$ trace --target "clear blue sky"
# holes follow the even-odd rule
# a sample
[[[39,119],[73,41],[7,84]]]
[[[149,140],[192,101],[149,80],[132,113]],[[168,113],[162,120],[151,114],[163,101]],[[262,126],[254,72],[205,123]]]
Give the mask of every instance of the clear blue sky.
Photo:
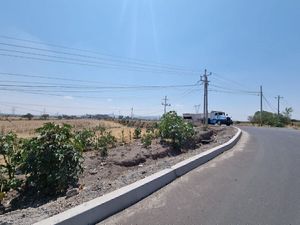
[[[281,108],[291,106],[294,110],[293,117],[300,119],[299,93],[300,75],[300,31],[299,27],[300,15],[300,2],[289,0],[285,1],[269,0],[262,1],[214,0],[205,1],[193,0],[87,0],[83,1],[67,0],[30,0],[24,1],[2,0],[0,10],[0,43],[36,47],[53,51],[62,51],[99,57],[91,53],[56,48],[48,43],[80,49],[86,49],[111,55],[111,60],[132,58],[141,60],[145,63],[156,62],[200,72],[198,73],[158,73],[159,65],[153,66],[154,70],[140,71],[130,71],[126,67],[110,69],[104,66],[88,66],[36,60],[4,56],[3,54],[25,55],[19,51],[56,55],[53,53],[43,52],[4,45],[0,45],[0,73],[13,73],[86,80],[90,82],[86,86],[169,85],[196,84],[205,68],[214,73],[210,78],[211,90],[231,90],[258,91],[262,84],[265,96],[272,108],[264,101],[264,109],[270,111],[276,110],[277,104],[275,96],[282,95]],[[75,81],[47,80],[39,78],[17,77],[0,74],[1,81],[0,112],[11,112],[14,106],[17,114],[29,112],[39,114],[44,111],[51,114],[58,113],[80,114],[89,113],[111,113],[128,115],[132,106],[136,115],[159,115],[164,111],[160,101],[166,94],[170,100],[171,108],[180,112],[194,112],[194,105],[203,103],[202,86],[197,91],[190,88],[164,88],[153,90],[110,90],[88,93],[84,91],[74,92],[67,92],[63,89],[50,91],[55,95],[46,95],[48,89],[36,91],[35,94],[13,89],[12,87],[7,88],[6,84],[31,85],[25,82],[46,83],[64,85],[83,85]],[[244,120],[259,109],[259,97],[241,92],[228,93],[212,91],[209,94],[209,110],[224,110],[236,120]],[[5,36],[46,43],[44,45],[3,38]]]

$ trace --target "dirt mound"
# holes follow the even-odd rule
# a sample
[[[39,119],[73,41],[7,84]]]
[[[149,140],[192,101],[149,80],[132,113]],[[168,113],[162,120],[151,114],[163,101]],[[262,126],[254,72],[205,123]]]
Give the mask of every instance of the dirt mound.
[[[152,146],[148,148],[144,148],[140,142],[136,141],[135,143],[128,145],[124,146],[120,146],[114,149],[110,150],[107,160],[112,163],[116,165],[128,167],[136,166],[140,164],[145,162],[148,159],[155,159],[162,158],[168,156],[171,150],[167,147],[165,147],[159,144],[157,140]]]
[[[128,167],[133,167],[145,162],[148,158],[156,160],[155,159],[178,155],[181,151],[175,150],[171,147],[167,145],[162,145],[159,140],[155,140],[155,143],[152,143],[151,147],[147,148],[143,148],[141,142],[137,141],[129,145],[124,146],[120,146],[114,149],[110,150],[108,157],[108,161],[109,161],[116,165]],[[203,142],[208,143],[213,140],[212,136],[215,134],[213,130],[206,131],[198,130],[196,133],[193,145],[195,146],[198,144]],[[187,152],[185,150],[182,151]]]

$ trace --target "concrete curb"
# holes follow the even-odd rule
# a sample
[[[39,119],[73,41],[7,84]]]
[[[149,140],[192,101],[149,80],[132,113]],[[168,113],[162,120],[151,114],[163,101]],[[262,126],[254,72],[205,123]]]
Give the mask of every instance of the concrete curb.
[[[181,176],[199,166],[205,163],[219,155],[224,152],[232,148],[239,140],[241,136],[242,132],[239,128],[235,127],[238,131],[236,135],[231,139],[227,142],[219,146],[213,148],[183,161],[182,161],[171,167],[172,170],[173,168],[175,172],[177,177]]]
[[[219,155],[225,151],[233,147],[237,143],[241,136],[242,132],[239,128],[236,128],[238,131],[236,135],[229,141],[221,145],[199,154],[181,162],[168,169],[163,170],[127,186],[77,206],[66,211],[41,221],[34,224],[35,225],[51,225],[55,224],[60,225],[73,225],[84,224],[82,225],[94,224],[132,205],[168,184],[180,176],[203,164]]]

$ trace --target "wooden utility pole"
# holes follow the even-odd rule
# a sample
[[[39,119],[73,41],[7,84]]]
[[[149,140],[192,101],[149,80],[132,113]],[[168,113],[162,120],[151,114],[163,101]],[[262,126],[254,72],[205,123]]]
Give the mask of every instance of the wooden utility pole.
[[[263,104],[262,99],[263,101],[263,95],[262,86],[260,86],[260,126],[262,126],[262,118],[263,108]]]
[[[283,99],[283,97],[279,95],[276,97],[274,98],[278,100],[277,114],[279,118],[280,112],[280,99]]]
[[[203,111],[204,121],[203,123],[205,128],[207,128],[208,124],[208,86],[209,82],[208,80],[208,76],[212,74],[210,73],[211,74],[207,74],[207,70],[205,68],[204,74],[205,75],[201,76],[201,81],[203,82],[204,86],[204,96]]]
[[[133,106],[131,109],[131,119],[133,119]]]

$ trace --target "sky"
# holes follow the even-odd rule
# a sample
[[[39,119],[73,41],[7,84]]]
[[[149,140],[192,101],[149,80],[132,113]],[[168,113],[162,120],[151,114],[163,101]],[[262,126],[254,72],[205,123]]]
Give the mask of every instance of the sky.
[[[263,110],[277,112],[277,95],[283,96],[280,102],[280,112],[286,107],[293,107],[293,118],[300,119],[299,93],[300,75],[300,31],[299,27],[300,15],[300,2],[291,0],[282,1],[272,0],[259,1],[219,0],[78,0],[30,0],[24,1],[2,0],[0,10],[0,113],[9,113],[24,114],[29,112],[38,115],[43,113],[56,114],[101,114],[130,115],[132,107],[135,116],[154,116],[163,114],[162,99],[167,96],[171,105],[167,109],[176,111],[180,114],[187,112],[196,112],[195,105],[200,105],[200,112],[203,106],[203,86],[199,80],[205,69],[212,74],[209,77],[209,110],[221,110],[229,114],[233,120],[245,120],[259,110],[260,105],[259,88],[263,86]]]

